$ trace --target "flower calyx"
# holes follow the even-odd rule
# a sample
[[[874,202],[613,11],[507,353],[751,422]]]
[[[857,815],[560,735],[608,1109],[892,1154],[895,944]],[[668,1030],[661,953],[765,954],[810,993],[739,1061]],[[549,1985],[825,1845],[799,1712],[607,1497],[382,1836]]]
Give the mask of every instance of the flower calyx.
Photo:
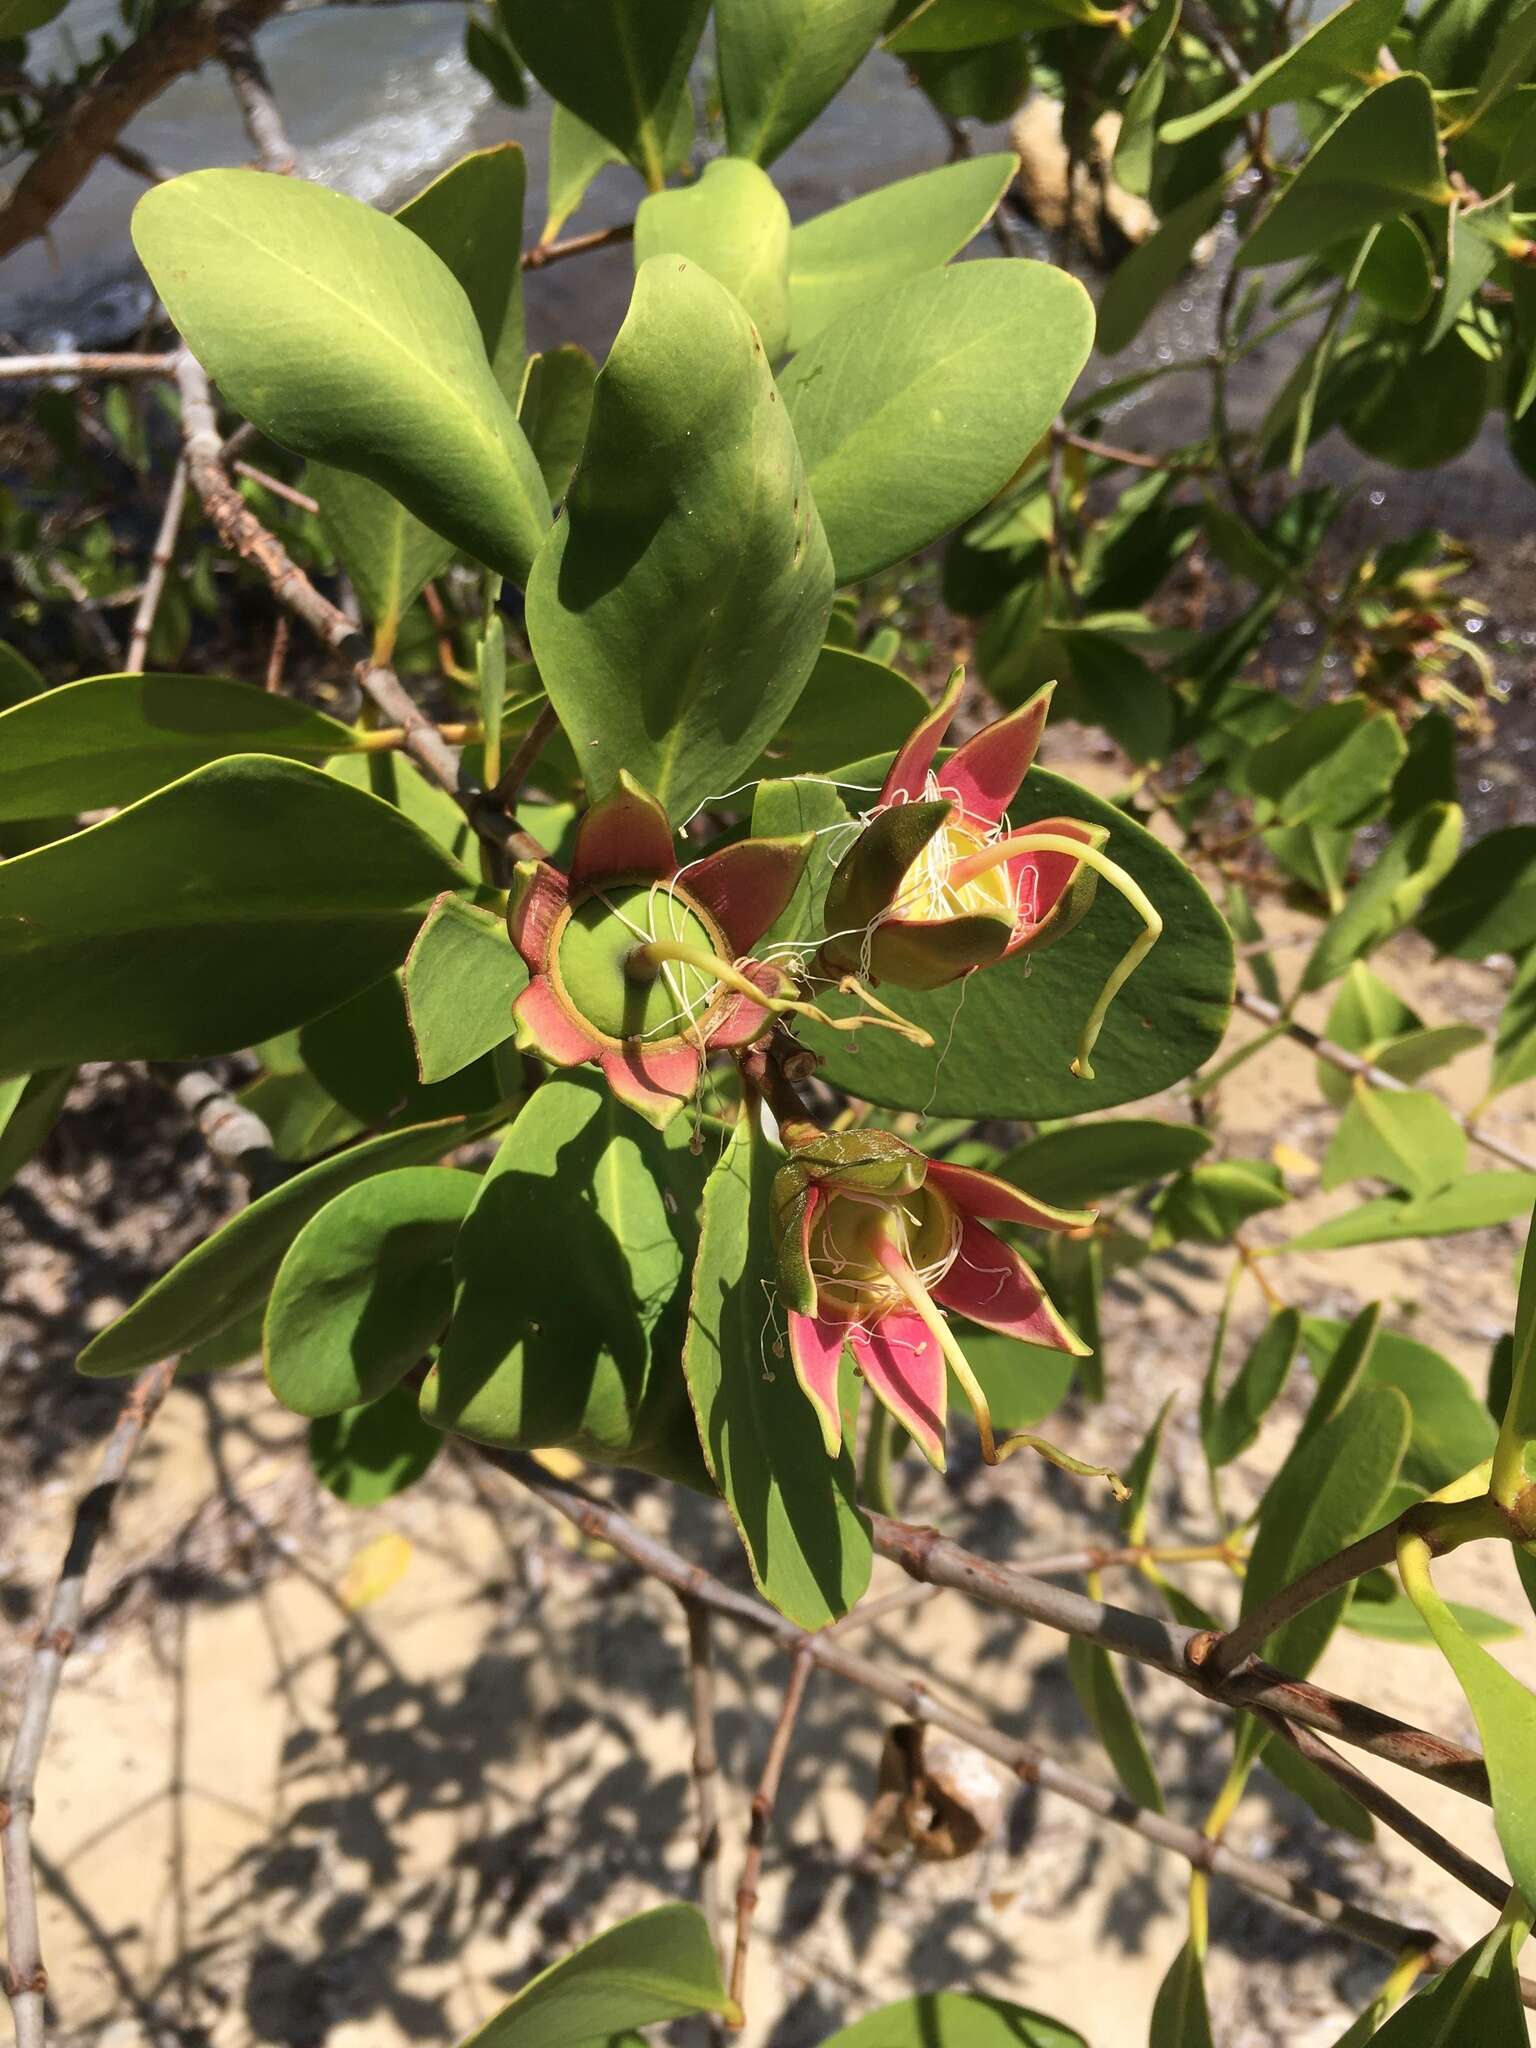
[[[952,1371],[973,1408],[985,1462],[995,1463],[1026,1444],[1074,1470],[1096,1472],[1031,1436],[996,1441],[985,1395],[944,1312],[949,1309],[980,1325],[1039,1346],[1085,1355],[1088,1349],[1065,1324],[1022,1256],[986,1225],[995,1221],[1057,1231],[1087,1229],[1095,1212],[1061,1210],[1035,1200],[996,1176],[929,1158],[890,1132],[868,1130],[818,1136],[795,1145],[775,1178],[772,1202],[781,1300],[787,1313],[789,1350],[798,1381],[818,1416],[827,1454],[837,1456],[843,1438],[837,1379],[845,1345],[871,1389],[940,1471],[943,1467],[948,1374]]]
[[[1136,909],[1144,927],[1109,977],[1081,1035],[1074,1071],[1092,1079],[1090,1053],[1110,1002],[1161,933],[1161,918],[1132,878],[1105,854],[1107,828],[1069,817],[1043,819],[1012,831],[1005,815],[1033,763],[1055,685],[1046,685],[1017,710],[980,729],[936,768],[936,755],[963,691],[964,670],[957,667],[938,706],[898,751],[865,827],[841,860],[828,890],[822,964],[913,989],[936,989],[994,962],[1054,943],[1087,916],[1102,877]]]
[[[782,970],[751,958],[751,951],[787,904],[804,867],[812,836],[741,840],[680,868],[669,820],[656,800],[621,769],[618,786],[581,817],[568,874],[543,861],[518,864],[508,910],[508,931],[531,976],[513,1007],[520,1043],[560,1068],[594,1061],[617,1096],[660,1129],[696,1094],[708,1053],[745,1047],[764,1034],[784,1007]]]

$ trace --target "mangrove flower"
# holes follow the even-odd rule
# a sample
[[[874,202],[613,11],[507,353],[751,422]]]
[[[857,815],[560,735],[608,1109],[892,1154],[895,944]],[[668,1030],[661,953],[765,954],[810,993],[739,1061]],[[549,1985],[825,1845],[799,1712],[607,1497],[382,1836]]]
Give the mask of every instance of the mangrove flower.
[[[679,869],[670,824],[661,805],[621,770],[618,788],[585,813],[578,826],[568,875],[543,860],[518,864],[508,910],[509,934],[532,977],[513,1005],[519,1042],[560,1067],[596,1062],[616,1096],[661,1128],[694,1096],[709,1052],[746,1046],[768,1029],[775,1016],[802,1007],[780,995],[787,979],[776,967],[751,960],[750,951],[786,906],[804,867],[812,836],[741,840]]]
[[[1161,934],[1161,919],[1137,883],[1104,853],[1107,828],[1066,817],[1043,819],[1015,832],[1005,817],[1033,761],[1055,685],[1047,685],[1017,710],[980,729],[936,769],[936,754],[959,701],[965,672],[957,667],[941,702],[898,751],[865,826],[838,865],[826,898],[827,937],[820,952],[824,965],[913,989],[934,989],[998,960],[1051,943],[1071,930],[1090,909],[1100,876],[1109,882],[1141,917],[1144,927],[1110,975],[1082,1031],[1074,1072],[1092,1079],[1089,1056],[1112,998]]]
[[[1078,1472],[1097,1472],[1030,1435],[996,1442],[985,1395],[944,1312],[948,1308],[980,1325],[1036,1345],[1082,1355],[1088,1351],[1052,1306],[1025,1260],[986,1225],[1000,1221],[1056,1231],[1088,1227],[1094,1213],[1063,1211],[1033,1200],[1000,1178],[929,1158],[886,1131],[866,1130],[791,1140],[789,1157],[774,1179],[773,1208],[781,1299],[787,1313],[789,1349],[797,1379],[817,1413],[828,1455],[838,1454],[842,1436],[837,1377],[845,1344],[873,1392],[941,1471],[945,1464],[946,1371],[953,1373],[973,1407],[984,1459],[991,1464],[1025,1445]]]

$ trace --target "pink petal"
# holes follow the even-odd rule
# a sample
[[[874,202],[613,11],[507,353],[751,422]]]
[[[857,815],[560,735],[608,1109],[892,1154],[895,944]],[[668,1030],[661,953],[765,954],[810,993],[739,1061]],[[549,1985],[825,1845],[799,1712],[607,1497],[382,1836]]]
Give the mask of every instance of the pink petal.
[[[716,1013],[717,1020],[707,1030],[707,1042],[711,1048],[734,1048],[750,1044],[773,1022],[773,1015],[766,1007],[754,1003],[743,994],[730,995]],[[747,978],[769,995],[777,996],[781,981],[780,972],[771,966],[748,961],[742,970]]]
[[[842,1434],[838,1390],[839,1365],[849,1330],[848,1324],[791,1312],[787,1318],[790,1353],[797,1380],[816,1412],[828,1456],[836,1457],[841,1449]]]
[[[518,866],[507,916],[511,940],[532,974],[540,974],[548,967],[548,944],[553,925],[568,901],[568,887],[564,875],[544,861],[533,861]]]
[[[988,827],[996,825],[1016,795],[1032,763],[1043,731],[1055,685],[1051,682],[1038,691],[1020,709],[987,725],[962,744],[943,767],[942,780],[945,791],[955,793],[965,816]]]
[[[1061,1209],[1034,1200],[1003,1179],[978,1170],[935,1160],[929,1163],[926,1179],[969,1217],[1010,1222],[1048,1230],[1078,1229],[1093,1222],[1097,1211],[1090,1209],[1077,1211]]]
[[[937,707],[914,731],[897,752],[880,794],[880,805],[920,798],[936,752],[957,706],[964,682],[964,669],[956,668]]]
[[[688,1045],[653,1048],[635,1045],[602,1052],[601,1069],[614,1095],[659,1129],[664,1127],[691,1098],[697,1086],[702,1060],[697,1048]]]
[[[1024,852],[1007,861],[1007,871],[1020,911],[1019,923],[1010,950],[1028,938],[1048,918],[1081,869],[1081,863],[1064,854],[1047,851]],[[1107,836],[1103,829],[1072,819],[1058,818],[1032,821],[1018,829],[1022,832],[1049,834],[1096,846]]]
[[[1089,1349],[1066,1326],[1044,1293],[1026,1261],[979,1222],[965,1218],[958,1255],[941,1282],[932,1289],[934,1299],[980,1325],[1036,1345],[1086,1356]]]
[[[848,1331],[856,1359],[870,1388],[915,1440],[937,1470],[945,1469],[944,1432],[947,1395],[946,1365],[941,1347],[916,1312],[899,1308],[883,1315],[867,1330],[853,1325]]]
[[[620,875],[652,875],[665,879],[675,873],[676,863],[671,827],[663,807],[622,769],[618,787],[582,815],[577,827],[570,876],[572,887]]]
[[[539,1054],[557,1066],[574,1066],[599,1056],[602,1047],[576,1024],[559,1002],[545,976],[536,976],[518,996],[513,1005],[513,1016],[523,1036]]]
[[[739,841],[688,866],[679,885],[685,895],[697,901],[718,923],[735,958],[745,955],[786,907],[803,871],[812,836],[808,835]]]

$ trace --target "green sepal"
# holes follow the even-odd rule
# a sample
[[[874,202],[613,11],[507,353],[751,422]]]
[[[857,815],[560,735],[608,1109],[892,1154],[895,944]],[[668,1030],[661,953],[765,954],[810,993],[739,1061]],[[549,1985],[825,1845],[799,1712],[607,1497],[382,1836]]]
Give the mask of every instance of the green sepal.
[[[787,1312],[813,1316],[817,1313],[818,1297],[815,1278],[804,1250],[804,1218],[813,1198],[813,1185],[804,1168],[793,1158],[776,1172],[772,1187],[771,1206],[781,1302]]]
[[[828,962],[842,971],[851,971],[859,966],[861,935],[890,909],[906,874],[933,837],[948,823],[953,807],[946,799],[892,805],[880,813],[861,833],[835,871],[827,893],[824,921],[831,934],[822,951]],[[852,942],[841,934],[854,934]]]
[[[871,979],[907,989],[930,990],[946,986],[972,970],[992,964],[1007,952],[1015,927],[1012,917],[994,913],[973,913],[933,922],[894,921],[876,928],[867,949]]]
[[[892,1132],[874,1129],[822,1133],[808,1143],[795,1147],[792,1162],[808,1180],[841,1191],[853,1191],[893,1196],[912,1192],[923,1185],[927,1168],[926,1158]]]

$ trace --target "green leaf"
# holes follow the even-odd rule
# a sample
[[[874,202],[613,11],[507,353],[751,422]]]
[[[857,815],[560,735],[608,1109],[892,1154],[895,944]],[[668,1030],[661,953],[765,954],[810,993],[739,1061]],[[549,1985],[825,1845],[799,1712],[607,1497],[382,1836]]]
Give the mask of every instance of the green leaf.
[[[1428,899],[1432,905],[1437,882],[1453,873],[1462,834],[1464,816],[1458,804],[1432,805],[1395,833],[1368,872],[1352,889],[1345,905],[1324,928],[1302,974],[1301,993],[1327,985],[1349,962],[1372,951],[1415,918]]]
[[[266,1074],[239,1092],[239,1101],[267,1126],[277,1156],[284,1161],[306,1163],[357,1136],[364,1127],[302,1066],[297,1071]]]
[[[1242,1454],[1255,1440],[1266,1414],[1285,1387],[1301,1338],[1301,1317],[1295,1309],[1286,1308],[1273,1315],[1245,1358],[1223,1396],[1202,1405],[1201,1430],[1207,1460],[1218,1469]]]
[[[1347,1546],[1375,1525],[1409,1443],[1412,1419],[1407,1400],[1394,1387],[1370,1386],[1358,1393],[1287,1460],[1264,1495],[1243,1590],[1241,1612],[1246,1618],[1305,1572]],[[1305,1677],[1323,1651],[1348,1602],[1348,1588],[1342,1588],[1284,1624],[1267,1639],[1261,1654],[1291,1676]]]
[[[562,1445],[605,1463],[629,1465],[698,1484],[703,1478],[679,1358],[703,1167],[627,1111],[594,1073],[571,1072],[538,1087],[513,1124],[484,1178],[454,1249],[458,1292],[451,1326],[422,1394],[422,1412],[439,1427],[491,1444],[530,1449]]]
[[[557,9],[540,0],[499,0],[502,16],[523,62],[551,95],[615,147],[641,172],[652,190],[660,190],[669,164],[669,140],[708,9],[708,0],[567,0]]]
[[[672,255],[700,265],[733,294],[757,328],[768,357],[776,361],[784,351],[789,331],[789,210],[771,179],[757,164],[740,157],[721,157],[710,162],[694,185],[652,193],[641,204],[635,220],[634,251],[637,271],[650,258]]]
[[[1371,90],[1333,125],[1304,160],[1302,167],[1236,253],[1239,266],[1258,267],[1296,260],[1425,204],[1437,205],[1449,202],[1430,89],[1423,77],[1406,72]]]
[[[295,1175],[255,1201],[192,1250],[141,1295],[129,1310],[90,1341],[77,1364],[88,1377],[117,1377],[215,1336],[263,1305],[286,1248],[306,1222],[339,1192],[376,1174],[439,1159],[487,1127],[487,1117],[447,1119],[366,1140]]]
[[[531,451],[497,383],[471,301],[445,264],[408,227],[360,203],[307,181],[246,170],[212,169],[169,180],[145,193],[133,215],[134,244],[171,316],[230,404],[282,444],[309,458],[357,472],[383,487],[432,529],[522,585],[549,523],[548,497]]]
[[[733,789],[786,717],[816,662],[830,609],[833,575],[826,540],[761,344],[734,298],[696,265],[655,257],[637,275],[631,309],[596,384],[592,423],[564,514],[539,557],[528,591],[527,624],[539,670],[594,796],[608,792],[624,766],[681,821],[710,795]]]
[[[267,1378],[274,1395],[293,1412],[310,1417],[327,1416],[377,1399],[423,1358],[448,1323],[453,1303],[452,1249],[479,1184],[476,1175],[451,1168],[420,1166],[378,1174],[336,1195],[305,1224],[282,1259],[267,1306],[261,1345]]]
[[[1279,1169],[1267,1162],[1238,1159],[1197,1166],[1170,1183],[1154,1202],[1151,1248],[1157,1250],[1182,1239],[1218,1245],[1229,1243],[1234,1232],[1253,1216],[1283,1205],[1288,1199]]]
[[[833,871],[838,837],[830,828],[850,824],[849,816],[833,785],[810,777],[791,780],[765,780],[757,785],[751,817],[752,836],[767,838],[792,837],[808,832],[817,835],[788,904],[762,938],[760,950],[792,941],[807,940],[806,953],[812,954],[824,930],[823,907]]]
[[[1002,2000],[971,1994],[929,1993],[878,2008],[827,2038],[821,2048],[1089,2048],[1079,2032],[1043,2015]]]
[[[766,164],[783,152],[832,100],[877,40],[889,10],[889,0],[716,0],[715,17],[717,60],[729,151],[735,156]]]
[[[52,21],[62,12],[68,0],[0,0],[0,39],[6,40],[24,36]]]
[[[49,686],[41,674],[17,650],[0,641],[0,708],[8,708],[46,690]]]
[[[1503,21],[1480,76],[1470,105],[1457,111],[1455,132],[1460,133],[1475,126],[1495,103],[1528,75],[1536,59],[1536,8],[1528,4],[1514,7]]]
[[[1536,1782],[1529,1765],[1536,1748],[1536,1697],[1466,1631],[1437,1592],[1427,1584],[1413,1596],[1473,1710],[1488,1768],[1496,1829],[1514,1883],[1528,1899],[1536,1892]]]
[[[1532,946],[1520,963],[1499,1020],[1488,1094],[1491,1098],[1536,1076],[1536,946]]]
[[[378,1399],[311,1422],[308,1439],[310,1462],[320,1483],[348,1506],[375,1506],[397,1495],[422,1477],[442,1447],[443,1437],[420,1417],[413,1388],[397,1385]]]
[[[1197,241],[1215,224],[1225,201],[1225,181],[1220,181],[1182,201],[1161,221],[1155,232],[1118,263],[1105,289],[1098,310],[1098,348],[1103,355],[1116,355],[1130,346],[1152,312],[1189,264]]]
[[[1214,2048],[1201,1955],[1192,1942],[1186,1942],[1163,1980],[1155,2000],[1150,2023],[1149,2048]]]
[[[1160,134],[1170,144],[1182,143],[1218,123],[1316,95],[1338,85],[1354,82],[1368,85],[1378,68],[1378,52],[1388,39],[1402,10],[1403,0],[1351,0],[1233,88],[1196,111],[1166,123]]]
[[[1418,1198],[1432,1196],[1466,1171],[1467,1134],[1438,1097],[1425,1091],[1390,1093],[1357,1082],[1323,1165],[1322,1187],[1329,1191],[1354,1178],[1380,1178]]]
[[[1425,1492],[1438,1490],[1482,1462],[1494,1450],[1495,1430],[1486,1410],[1469,1386],[1464,1374],[1445,1357],[1414,1339],[1393,1331],[1379,1331],[1370,1352],[1365,1375],[1370,1384],[1396,1387],[1408,1399],[1413,1415],[1413,1433],[1401,1476]],[[1321,1376],[1336,1353],[1346,1327],[1334,1320],[1306,1317],[1303,1324],[1303,1344]]]
[[[1068,1353],[1028,1344],[959,1320],[957,1326],[963,1350],[987,1400],[995,1432],[1030,1430],[1064,1402],[1082,1361]],[[950,1382],[951,1404],[962,1398],[956,1383]]]
[[[1366,2037],[1377,2048],[1474,2048],[1527,2048],[1529,2037],[1512,1951],[1510,1931],[1501,1923],[1429,1986],[1395,2012],[1378,2031]]]
[[[306,468],[305,483],[317,502],[320,524],[342,567],[356,589],[362,612],[374,629],[374,658],[387,662],[392,654],[402,618],[428,582],[440,574],[453,559],[455,547],[408,511],[390,492],[363,475],[313,462]]]
[[[1123,812],[1049,770],[1032,769],[1009,810],[1016,831],[1044,818],[1068,816],[1109,828],[1107,850],[1142,886],[1165,919],[1165,934],[1111,1007],[1094,1053],[1095,1081],[1080,1080],[1070,1072],[1078,1033],[1099,988],[1141,924],[1117,895],[1101,888],[1086,919],[1056,945],[990,967],[955,987],[892,997],[901,1013],[931,1030],[936,1050],[924,1051],[880,1030],[864,1033],[853,1052],[846,1036],[807,1027],[805,1040],[825,1057],[827,1077],[865,1099],[894,1109],[926,1104],[932,1114],[1039,1118],[1069,1116],[1151,1096],[1196,1069],[1219,1044],[1225,1028],[1232,985],[1232,946],[1227,928],[1189,869]],[[878,762],[850,779],[879,783],[886,764]]]
[[[856,1508],[853,1464],[846,1443],[836,1460],[828,1459],[815,1413],[797,1381],[783,1338],[774,1336],[771,1305],[776,1271],[769,1191],[778,1161],[750,1115],[742,1119],[706,1187],[684,1363],[706,1461],[739,1531],[755,1583],[772,1604],[802,1627],[820,1628],[849,1610],[867,1587],[872,1554],[867,1524]]]
[[[1536,1198],[1536,1173],[1495,1171],[1470,1174],[1454,1186],[1427,1198],[1378,1198],[1314,1228],[1287,1242],[1288,1251],[1331,1250],[1416,1237],[1430,1238],[1483,1228],[1522,1217]]]
[[[1181,0],[1159,0],[1135,32],[1135,44],[1144,58],[1141,71],[1125,103],[1113,154],[1114,180],[1126,191],[1145,199],[1151,190],[1156,138],[1156,124],[1166,84],[1168,50],[1180,24]]]
[[[1498,951],[1522,952],[1536,940],[1536,825],[1523,825],[1492,832],[1467,849],[1432,891],[1417,919],[1419,929],[1439,953],[1476,961]]]
[[[431,896],[465,880],[454,864],[395,811],[307,766],[253,754],[215,763],[68,839],[0,864],[0,971],[8,996],[0,1021],[0,1075],[74,1059],[189,1058],[240,1048],[334,1007],[399,962]]]
[[[1407,216],[1384,223],[1373,235],[1356,279],[1360,293],[1396,320],[1410,324],[1418,322],[1429,309],[1433,297],[1434,269],[1428,245],[1421,229]],[[1349,265],[1337,255],[1327,257],[1346,275]]]
[[[229,755],[252,752],[315,763],[357,747],[358,735],[349,727],[283,695],[219,677],[133,674],[91,678],[53,689],[0,712],[0,820],[19,820],[129,804],[191,771]]]
[[[842,584],[857,581],[907,556],[969,518],[1001,490],[1051,424],[1085,363],[1093,338],[1093,306],[1075,278],[1044,263],[984,260],[927,273],[836,319],[796,355],[779,380]]]
[[[422,1082],[431,1084],[460,1071],[512,1035],[511,1005],[527,982],[527,970],[509,941],[503,921],[448,892],[434,902],[405,962],[404,981],[407,1012]]]
[[[1344,430],[1355,446],[1378,459],[1406,469],[1434,468],[1450,461],[1471,445],[1498,390],[1495,368],[1458,328],[1429,350],[1422,350],[1417,336],[1402,336],[1377,353],[1377,379],[1343,415]]]
[[[1395,718],[1359,695],[1312,709],[1254,752],[1245,767],[1249,788],[1273,803],[1280,818],[1290,824],[1357,825],[1366,821],[1384,803],[1408,748]]]
[[[715,1947],[703,1917],[691,1906],[672,1904],[639,1914],[595,1937],[532,1979],[505,2007],[461,2044],[459,2048],[584,2048],[633,2028],[694,2013],[720,2013],[732,2025],[741,2024],[741,2014],[723,1989]]]
[[[1390,1576],[1382,1573],[1386,1591],[1370,1590],[1362,1580],[1345,1614],[1343,1625],[1355,1632],[1376,1639],[1419,1645],[1431,1645],[1435,1639],[1423,1617]],[[1446,1603],[1457,1622],[1474,1640],[1486,1642],[1512,1639],[1520,1636],[1520,1629],[1500,1617],[1478,1608],[1457,1603]]]
[[[0,1082],[0,1193],[9,1186],[22,1166],[32,1157],[50,1133],[74,1080],[76,1068],[68,1066],[43,1070],[34,1074],[20,1074]]]
[[[1260,1760],[1263,1768],[1316,1813],[1325,1824],[1367,1844],[1376,1838],[1372,1816],[1332,1778],[1301,1755],[1285,1739],[1267,1741]]]
[[[553,503],[564,500],[583,446],[591,415],[596,366],[588,352],[574,345],[564,345],[529,359],[519,406],[519,418],[539,465]]]
[[[860,304],[947,262],[984,227],[1017,171],[1018,159],[1010,152],[973,157],[886,185],[793,227],[790,240],[791,347],[801,350],[832,322]]]
[[[607,165],[626,162],[624,154],[567,107],[557,102],[551,109],[548,145],[547,190],[547,214],[540,238],[543,243],[552,240],[580,204],[592,182]]]
[[[1307,1342],[1318,1384],[1287,1457],[1293,1458],[1324,1424],[1337,1417],[1363,1384],[1379,1337],[1382,1303],[1372,1302],[1363,1307],[1347,1325],[1337,1325],[1337,1342],[1321,1355]]]
[[[1196,1126],[1144,1118],[1125,1118],[1073,1123],[1028,1140],[1008,1153],[996,1170],[1000,1176],[1043,1201],[1059,1207],[1077,1208],[1124,1189],[1140,1188],[1194,1165],[1210,1147],[1210,1135]]]
[[[1073,1688],[1127,1795],[1138,1805],[1162,1813],[1165,1805],[1153,1762],[1112,1659],[1099,1645],[1075,1638],[1068,1645],[1068,1668]]]
[[[826,645],[819,654],[806,685],[763,757],[773,776],[784,779],[821,774],[831,776],[877,752],[897,749],[930,709],[921,692],[897,671],[850,649]]]

